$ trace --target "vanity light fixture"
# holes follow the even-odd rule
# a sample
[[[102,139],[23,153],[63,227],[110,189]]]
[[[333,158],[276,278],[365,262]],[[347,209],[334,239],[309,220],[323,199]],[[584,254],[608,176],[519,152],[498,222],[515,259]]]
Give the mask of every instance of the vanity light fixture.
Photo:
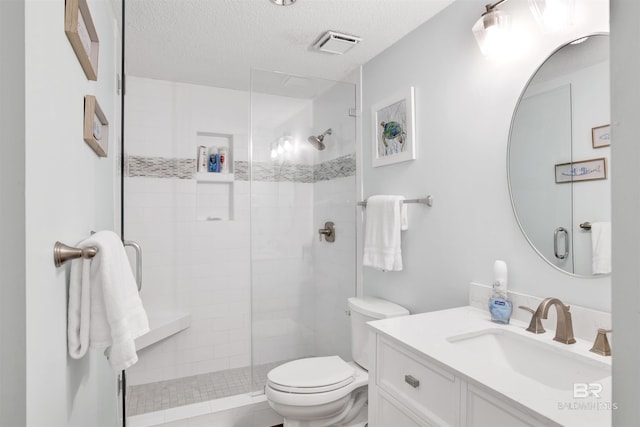
[[[493,56],[503,50],[510,39],[509,35],[511,27],[511,16],[496,7],[508,0],[500,0],[494,3],[485,5],[486,10],[472,28],[474,35],[484,56]],[[545,33],[566,30],[572,23],[575,0],[528,0],[530,8],[536,20]]]

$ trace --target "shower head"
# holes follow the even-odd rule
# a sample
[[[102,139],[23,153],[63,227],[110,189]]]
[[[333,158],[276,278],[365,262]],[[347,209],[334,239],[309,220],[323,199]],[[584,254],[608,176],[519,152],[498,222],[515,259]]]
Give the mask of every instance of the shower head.
[[[318,136],[311,135],[308,139],[308,140],[314,147],[315,148],[320,151],[325,149],[325,145],[323,141],[326,134],[327,135],[331,135],[332,133],[332,129],[330,128],[325,131],[325,132]]]

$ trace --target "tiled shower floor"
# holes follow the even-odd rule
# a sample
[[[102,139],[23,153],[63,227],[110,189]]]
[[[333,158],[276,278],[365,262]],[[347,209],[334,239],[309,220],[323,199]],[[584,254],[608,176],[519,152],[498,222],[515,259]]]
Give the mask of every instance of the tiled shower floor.
[[[193,376],[138,385],[128,387],[126,402],[127,416],[133,416],[211,400],[249,392],[251,388],[251,367],[243,367]],[[271,364],[258,365],[254,367],[254,385],[253,390],[261,390],[266,383],[267,372],[284,362],[276,362]]]

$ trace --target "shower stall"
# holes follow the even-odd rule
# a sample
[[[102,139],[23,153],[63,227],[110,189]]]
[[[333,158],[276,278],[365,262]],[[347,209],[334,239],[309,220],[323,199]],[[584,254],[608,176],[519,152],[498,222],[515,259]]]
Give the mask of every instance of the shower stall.
[[[142,301],[150,316],[153,329],[179,324],[167,337],[138,351],[139,362],[127,371],[126,412],[130,425],[154,425],[265,399],[262,395],[268,370],[285,361],[308,356],[337,355],[350,360],[349,320],[346,299],[356,293],[356,84],[252,69],[250,89],[244,90],[211,87],[128,76],[125,101],[124,238],[137,241],[144,250]],[[228,172],[208,172],[209,166],[198,161],[202,151],[208,158],[217,152],[225,155]],[[321,232],[327,222],[334,223],[335,242]]]

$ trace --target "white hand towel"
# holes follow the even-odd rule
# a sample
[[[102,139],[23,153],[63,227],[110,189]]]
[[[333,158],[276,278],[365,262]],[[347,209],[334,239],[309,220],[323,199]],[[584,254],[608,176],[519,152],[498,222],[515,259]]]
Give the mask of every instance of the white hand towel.
[[[363,265],[386,271],[399,271],[403,270],[401,248],[401,230],[408,228],[405,210],[403,215],[403,196],[372,196],[367,199],[366,211],[364,245]]]
[[[135,339],[149,331],[148,319],[139,296],[135,280],[120,238],[112,231],[100,231],[80,243],[80,247],[96,246],[99,250],[92,260],[76,260],[72,265],[69,294],[68,341],[70,357],[79,358],[85,354],[89,346],[96,348],[107,348],[106,354],[113,370],[118,372],[131,366],[138,360],[135,348]]]
[[[89,347],[90,317],[90,260],[81,259],[77,259],[72,261],[70,276],[68,310],[68,348],[70,356],[75,359],[79,359],[85,355]]]
[[[401,225],[401,231],[407,231],[408,229],[408,212],[407,205],[403,202],[401,201],[405,198],[403,197],[402,196],[400,205]]]
[[[611,272],[611,222],[593,222],[591,225],[592,251],[592,274],[606,274]]]

